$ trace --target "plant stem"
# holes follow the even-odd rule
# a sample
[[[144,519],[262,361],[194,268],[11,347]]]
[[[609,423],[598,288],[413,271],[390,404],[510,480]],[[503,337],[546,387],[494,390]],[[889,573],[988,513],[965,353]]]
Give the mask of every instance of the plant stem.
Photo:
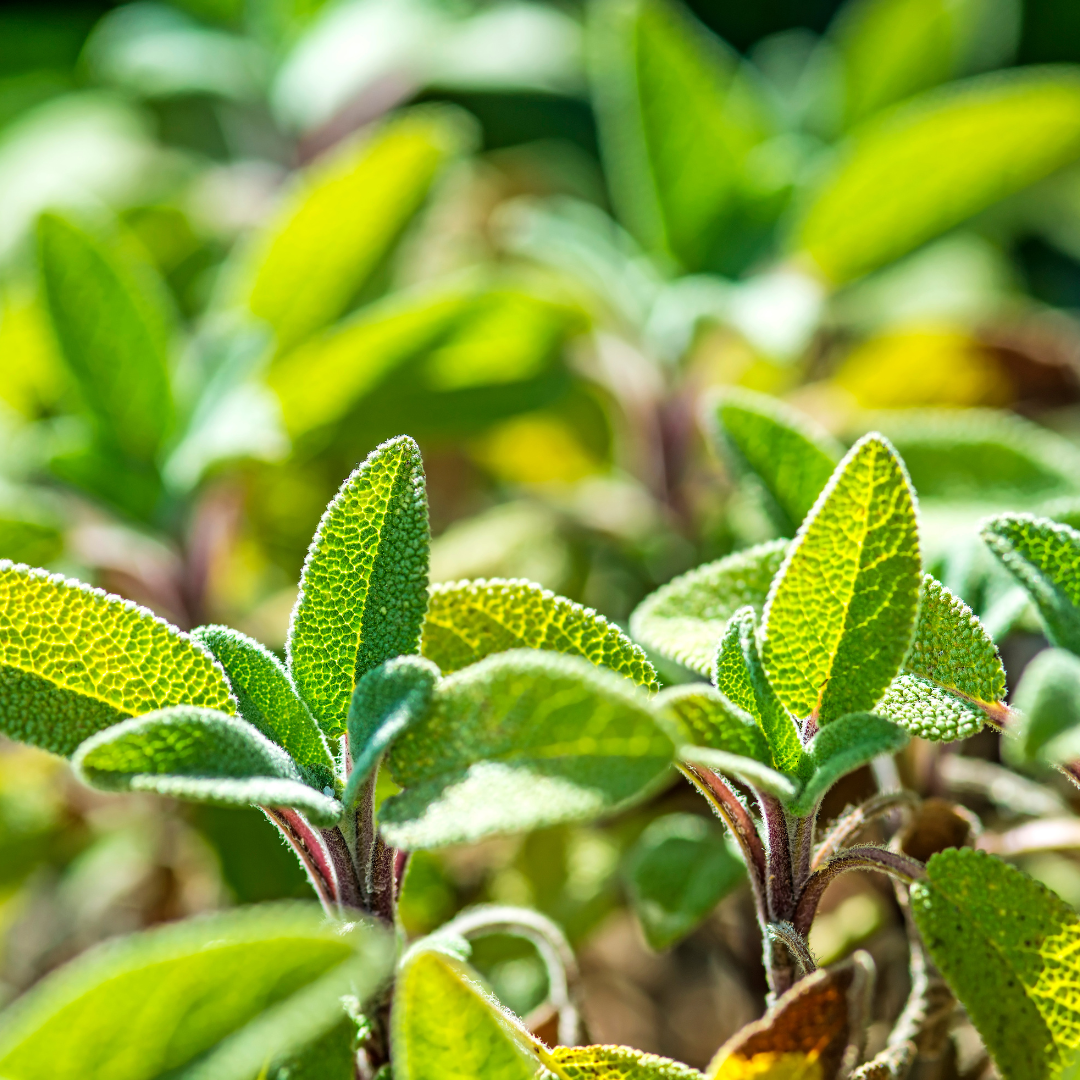
[[[792,868],[792,839],[788,827],[788,815],[782,803],[774,796],[754,789],[765,826],[766,842],[766,891],[770,922],[785,922],[791,920],[795,903]]]
[[[908,791],[896,791],[880,794],[868,800],[852,810],[837,821],[826,835],[811,862],[810,870],[815,871],[825,864],[843,848],[865,825],[899,807],[910,806],[918,801],[918,796]]]
[[[298,856],[324,909],[329,916],[337,918],[339,912],[337,883],[330,855],[318,833],[294,810],[261,806],[261,810],[282,834]]]
[[[344,909],[365,910],[364,899],[352,855],[341,830],[336,827],[322,830],[322,835],[328,855],[333,864],[338,884],[337,898],[339,906]]]

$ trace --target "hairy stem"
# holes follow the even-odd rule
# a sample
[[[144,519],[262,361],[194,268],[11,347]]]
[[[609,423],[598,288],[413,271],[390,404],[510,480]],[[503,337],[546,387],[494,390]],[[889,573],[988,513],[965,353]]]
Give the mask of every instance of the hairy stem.
[[[396,883],[395,878],[395,863],[396,851],[387,845],[381,836],[376,835],[374,847],[371,859],[367,885],[370,902],[369,910],[392,926],[395,920]]]
[[[792,853],[791,858],[793,877],[793,892],[796,897],[800,894],[812,871],[811,863],[814,852],[816,821],[820,803],[805,817],[790,818],[788,822]]]
[[[919,801],[915,793],[908,791],[897,791],[881,794],[868,800],[838,819],[823,839],[822,843],[813,857],[810,867],[811,871],[817,870],[832,858],[870,822],[900,807],[913,805]]]
[[[326,850],[333,865],[338,884],[337,899],[340,906],[344,909],[365,910],[360,880],[357,874],[352,855],[341,830],[336,827],[320,830]]]
[[[331,858],[320,836],[296,811],[285,808],[275,808],[260,806],[261,810],[282,834],[298,856],[326,913],[335,919],[339,913],[336,879]]]
[[[774,796],[754,789],[765,825],[766,839],[766,890],[770,922],[785,922],[791,919],[795,902],[792,861],[792,845],[788,825],[788,816],[781,802]]]
[[[789,922],[769,923],[767,932],[770,939],[783,945],[798,965],[800,970],[800,974],[804,976],[813,972],[817,967],[806,940]]]

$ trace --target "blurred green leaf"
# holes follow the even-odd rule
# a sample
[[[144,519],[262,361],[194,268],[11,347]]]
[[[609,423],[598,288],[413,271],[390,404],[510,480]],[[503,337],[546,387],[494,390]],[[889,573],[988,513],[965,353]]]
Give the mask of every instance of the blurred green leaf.
[[[673,759],[673,745],[655,721],[646,696],[622,677],[597,668],[582,658],[518,649],[492,656],[441,681],[428,715],[396,740],[388,758],[391,775],[405,790],[384,802],[379,814],[382,831],[394,847],[415,848],[474,841],[486,835],[521,831],[566,821],[592,819],[648,794],[663,780]]]
[[[9,559],[13,562],[39,566],[53,561],[62,553],[64,546],[63,519],[56,509],[30,489],[8,488],[0,482],[0,559]]]
[[[0,727],[10,737],[67,756],[89,735],[128,717],[177,704],[201,705],[231,713],[236,708],[221,668],[187,636],[143,608],[77,582],[0,561],[0,611],[5,633],[0,638]]]
[[[245,909],[186,921],[105,943],[50,975],[4,1012],[0,1031],[0,1070],[13,1080],[150,1080],[180,1068],[193,1080],[255,1080],[264,1068],[320,1037],[340,1021],[339,999],[345,992],[368,998],[388,972],[392,957],[388,941],[372,925],[360,922],[347,929],[329,922],[314,906],[293,904]]]
[[[772,764],[772,752],[765,736],[752,715],[735,704],[714,687],[701,683],[691,683],[664,689],[655,701],[656,708],[672,717],[683,733],[683,741],[699,747],[705,747],[749,757],[765,764]]]
[[[541,1054],[548,1065],[557,1069],[569,1080],[658,1080],[697,1080],[702,1076],[698,1071],[673,1060],[624,1046],[557,1046],[548,1051],[541,1049]]]
[[[301,1050],[287,1057],[269,1080],[355,1080],[357,1055],[355,1047],[358,1031],[357,1024],[350,1016],[346,1016],[327,1032],[311,1042]]]
[[[1080,757],[1080,750],[1075,733],[1080,723],[1080,658],[1065,650],[1053,648],[1039,653],[1026,667],[1016,689],[1013,700],[1015,720],[1009,730],[1016,738],[1016,744],[1003,744],[1003,751],[1015,750],[1011,755],[1025,762],[1039,759],[1055,763],[1064,763]]]
[[[63,448],[49,459],[50,472],[59,480],[77,488],[139,522],[157,522],[163,492],[160,474],[154,464],[134,461],[110,446],[99,441],[86,443],[73,449]]]

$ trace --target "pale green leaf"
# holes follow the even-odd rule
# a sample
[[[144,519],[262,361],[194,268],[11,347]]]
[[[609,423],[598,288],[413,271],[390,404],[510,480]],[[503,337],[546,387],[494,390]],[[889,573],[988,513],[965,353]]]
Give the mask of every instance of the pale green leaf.
[[[990,1051],[1004,1080],[1042,1080],[1055,1074],[1063,1061],[1080,1047],[1080,920],[1071,908],[1041,884],[991,855],[968,849],[950,849],[931,857],[927,880],[911,886],[911,909],[928,951],[945,976]]]
[[[432,586],[430,591],[421,651],[447,675],[494,653],[517,648],[534,648],[580,656],[615,671],[652,690],[660,688],[655,672],[642,650],[616,626],[594,611],[557,595],[537,584],[518,579],[480,579]]]
[[[691,683],[667,688],[653,702],[658,711],[673,719],[680,733],[680,742],[746,756],[765,764],[772,764],[772,754],[767,740],[752,715],[735,704],[713,687],[702,683]]]
[[[774,398],[748,390],[734,389],[726,391],[706,414],[717,439],[742,469],[747,470],[759,480],[770,499],[771,509],[783,534],[791,536],[811,509],[844,453],[842,446],[808,417]]]
[[[693,765],[701,765],[719,774],[733,777],[754,788],[775,796],[785,803],[794,800],[801,790],[801,781],[799,777],[786,775],[753,758],[721,750],[687,744],[678,747],[677,752],[680,760]]]
[[[411,438],[400,436],[381,445],[350,475],[324,513],[305,560],[287,642],[289,668],[295,684],[325,733],[332,737],[343,733],[353,688],[362,675],[393,656],[417,652],[426,605],[429,537],[425,480],[419,450]]]
[[[1016,737],[1017,756],[1022,760],[1038,759],[1058,763],[1074,760],[1080,756],[1076,733],[1080,728],[1080,658],[1063,649],[1048,649],[1038,654],[1026,667],[1016,689],[1013,701],[1015,719],[1008,731]]]
[[[809,517],[803,523],[782,568],[773,583],[765,609],[762,634],[762,661],[780,701],[799,718],[814,715],[822,726],[842,714],[871,710],[900,669],[912,639],[922,578],[913,495],[901,462],[883,437],[871,434],[859,441],[842,461]]]
[[[333,826],[341,816],[342,806],[335,799],[310,787],[289,755],[245,721],[214,710],[185,706],[177,706],[121,722],[91,737],[79,747],[72,760],[76,772],[87,784],[105,791],[150,791],[187,800],[227,806],[262,805],[300,808],[318,825]]]
[[[68,757],[91,734],[129,717],[180,703],[234,712],[236,708],[222,669],[186,635],[145,609],[72,580],[0,560],[0,730],[13,738]]]
[[[1036,605],[1051,643],[1080,654],[1080,532],[1050,519],[1020,514],[998,516],[986,523],[982,530],[983,539],[1005,567],[1027,591]]]
[[[153,288],[150,265],[137,265],[132,256],[109,250],[85,232],[59,216],[45,214],[38,223],[39,254],[45,296],[61,352],[78,385],[81,394],[100,424],[103,438],[137,460],[150,462],[168,431],[173,415],[168,363],[171,314],[162,299],[162,287]]]
[[[702,1074],[696,1070],[673,1060],[624,1046],[604,1045],[570,1047],[557,1046],[548,1051],[540,1050],[545,1062],[563,1080],[700,1080]]]
[[[646,695],[622,677],[595,667],[585,659],[529,650],[518,650],[494,655],[441,681],[428,714],[396,740],[388,757],[391,776],[405,791],[385,801],[380,811],[381,829],[393,847],[413,848],[474,841],[489,834],[516,832],[567,821],[593,819],[647,795],[663,781],[673,760],[674,745],[657,724]]]
[[[840,151],[836,165],[809,204],[795,233],[795,242],[830,280],[840,284],[893,260],[956,225],[995,202],[1048,175],[1080,154],[1080,81],[1069,68],[1021,69],[977,77],[921,96],[871,119]]]
[[[322,1035],[340,1020],[340,996],[350,992],[363,999],[373,994],[389,970],[393,953],[388,938],[369,923],[356,923],[348,929],[328,921],[314,905],[269,905],[200,917],[105,943],[46,977],[0,1015],[0,1072],[10,1080],[153,1080],[173,1071],[193,1080],[256,1080],[262,1069]]]
[[[333,760],[319,727],[298,694],[283,664],[265,647],[242,633],[224,626],[212,625],[195,628],[191,636],[203,645],[223,667],[238,703],[240,716],[285,750],[317,790],[333,783]]]
[[[711,676],[718,644],[730,618],[739,608],[748,605],[760,612],[764,606],[772,580],[784,561],[790,542],[786,540],[773,540],[698,567],[674,579],[644,599],[630,616],[631,635],[648,649],[679,663],[706,677]]]

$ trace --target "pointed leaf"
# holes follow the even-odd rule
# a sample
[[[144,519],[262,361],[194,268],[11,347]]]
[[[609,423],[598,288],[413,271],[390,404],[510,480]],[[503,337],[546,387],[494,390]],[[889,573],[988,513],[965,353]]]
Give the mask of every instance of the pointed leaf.
[[[843,455],[843,447],[808,417],[771,397],[746,390],[734,389],[725,392],[707,415],[712,424],[714,436],[742,468],[757,477],[770,498],[771,508],[783,535],[793,536],[798,526],[810,511]]]
[[[783,564],[790,542],[786,540],[773,540],[698,567],[674,579],[645,598],[630,616],[631,635],[648,649],[688,667],[706,677],[711,677],[718,643],[732,615],[741,607],[749,605],[759,612],[763,609],[772,579]]]
[[[680,732],[680,741],[686,743],[750,757],[764,764],[771,765],[773,758],[768,742],[752,715],[735,704],[713,687],[705,684],[692,683],[668,688],[661,692],[653,703],[658,711],[673,718]]]
[[[283,664],[261,644],[239,632],[224,626],[212,625],[195,628],[191,636],[203,645],[223,667],[237,699],[240,715],[262,733],[287,751],[313,786],[320,790],[333,783],[333,761],[320,729],[298,694]]]
[[[987,522],[982,531],[983,539],[1006,568],[1027,591],[1036,605],[1051,643],[1080,654],[1080,532],[1051,520],[1026,514],[1000,515]]]
[[[292,616],[287,644],[290,672],[297,687],[325,733],[332,738],[343,733],[353,688],[362,675],[393,656],[417,652],[426,607],[429,538],[425,481],[419,450],[414,441],[402,435],[379,446],[345,482],[319,522],[301,574],[299,595]]]
[[[13,1080],[150,1080],[200,1063],[184,1075],[209,1080],[255,1080],[267,1065],[285,1057],[332,1027],[340,1017],[339,998],[349,992],[365,1000],[377,989],[393,962],[390,941],[370,923],[355,923],[348,929],[329,922],[314,905],[278,904],[237,910],[176,923],[104,943],[49,975],[3,1012],[0,1024],[0,1072]]]
[[[494,653],[517,648],[533,648],[579,656],[615,671],[652,690],[660,689],[654,669],[641,650],[616,626],[594,611],[557,595],[539,585],[524,580],[482,579],[432,586],[430,594],[422,641],[422,654],[437,664],[444,674],[449,674]]]
[[[81,745],[72,759],[76,772],[87,784],[105,791],[151,791],[192,801],[230,806],[257,805],[294,807],[303,810],[316,824],[330,826],[340,818],[342,807],[334,798],[310,788],[289,756],[246,721],[213,710],[179,706],[127,720],[96,734]]]
[[[899,671],[910,645],[916,617],[921,577],[918,536],[913,496],[902,464],[882,436],[871,434],[856,443],[837,469],[811,514],[803,523],[782,568],[773,583],[763,615],[762,661],[778,697],[796,717],[816,716],[822,726],[844,713],[870,710]]]
[[[968,849],[949,849],[933,856],[927,866],[928,879],[911,886],[911,909],[926,946],[990,1051],[1004,1080],[1038,1080],[1054,1074],[1080,1043],[1080,921],[1076,912],[1043,885],[991,855]]]
[[[690,764],[702,765],[717,773],[732,777],[756,789],[774,795],[786,804],[795,799],[802,787],[800,777],[786,775],[749,757],[701,746],[681,745],[677,751],[680,760]]]
[[[624,1046],[556,1046],[549,1051],[540,1049],[545,1062],[562,1080],[650,1080],[700,1080],[701,1072],[673,1060]]]
[[[474,841],[488,834],[521,831],[561,822],[592,819],[648,794],[667,776],[675,748],[657,724],[646,696],[621,676],[594,667],[584,659],[528,650],[496,654],[441,681],[427,716],[396,740],[388,758],[392,777],[406,790],[386,801],[379,812],[382,832],[393,846],[411,849]]]
[[[1020,760],[1040,759],[1055,763],[1062,763],[1080,757],[1075,733],[1080,729],[1080,659],[1068,651],[1052,648],[1039,653],[1024,670],[1013,699],[1015,722],[1008,730],[1018,738],[1015,747]]]
[[[177,704],[193,704],[233,713],[236,708],[222,670],[206,652],[185,635],[145,609],[72,580],[0,560],[0,730],[13,738],[68,757],[86,737],[125,718]]]

